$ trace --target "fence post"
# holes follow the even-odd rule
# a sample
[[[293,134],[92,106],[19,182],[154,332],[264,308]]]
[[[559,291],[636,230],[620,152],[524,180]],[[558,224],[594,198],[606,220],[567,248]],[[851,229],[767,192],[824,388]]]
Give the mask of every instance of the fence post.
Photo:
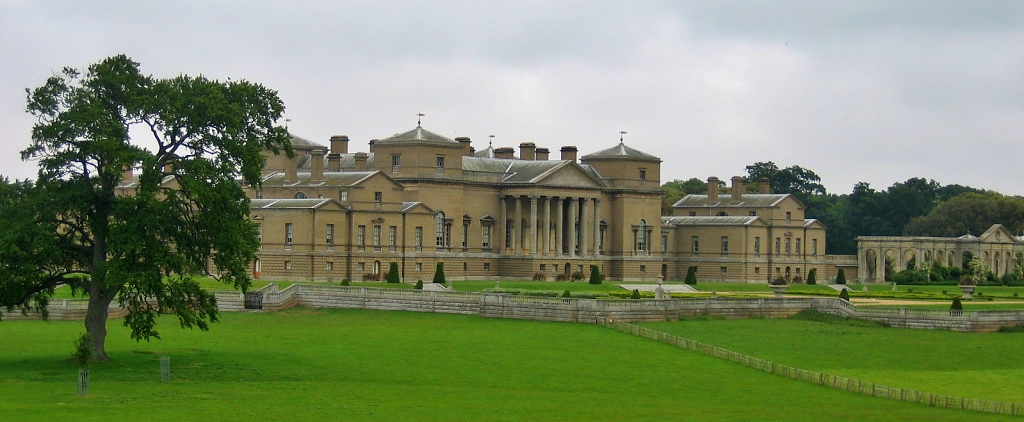
[[[170,369],[170,356],[161,356],[160,361],[160,366],[161,382],[168,382],[171,380]]]

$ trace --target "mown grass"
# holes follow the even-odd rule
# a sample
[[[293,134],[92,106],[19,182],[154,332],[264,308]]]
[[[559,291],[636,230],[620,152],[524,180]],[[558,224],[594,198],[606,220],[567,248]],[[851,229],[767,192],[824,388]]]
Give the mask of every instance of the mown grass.
[[[108,349],[113,361],[92,366],[90,396],[82,398],[75,396],[75,365],[68,359],[73,340],[82,329],[82,322],[0,321],[0,394],[0,412],[5,420],[176,420],[809,420],[1010,420],[1002,416],[931,408],[926,406],[864,396],[779,377],[667,345],[591,325],[491,319],[467,316],[352,310],[317,310],[297,308],[274,314],[226,314],[210,333],[179,329],[174,321],[160,321],[164,340],[139,343],[128,340],[127,330],[112,320]],[[171,355],[173,382],[158,382],[160,355]]]
[[[1020,359],[1020,349],[1024,341],[1024,333],[967,333],[944,331],[887,328],[863,321],[828,318],[825,322],[794,319],[691,320],[644,324],[651,328],[726,348],[738,352],[796,367],[875,382],[891,386],[961,397],[1024,403],[1024,360]]]

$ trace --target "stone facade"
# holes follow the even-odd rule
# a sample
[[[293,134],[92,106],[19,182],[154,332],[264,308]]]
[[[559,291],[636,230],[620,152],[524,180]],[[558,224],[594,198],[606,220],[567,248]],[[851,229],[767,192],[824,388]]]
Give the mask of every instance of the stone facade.
[[[450,139],[417,126],[413,130],[369,142],[369,151],[350,153],[347,136],[332,136],[330,148],[295,137],[295,158],[267,154],[262,188],[246,190],[252,201],[252,219],[260,224],[262,249],[253,265],[253,276],[284,280],[355,280],[382,277],[393,261],[398,264],[402,281],[430,280],[438,262],[444,263],[446,276],[455,279],[555,279],[579,272],[586,278],[594,264],[611,280],[636,281],[681,280],[690,266],[697,265],[700,279],[763,283],[776,276],[805,278],[811,267],[828,274],[829,263],[825,258],[825,229],[819,221],[804,219],[803,206],[793,196],[769,193],[746,194],[718,200],[714,193],[688,196],[675,205],[675,216],[661,216],[660,159],[622,144],[579,157],[575,146],[562,146],[560,160],[549,159],[548,149],[528,142],[520,145],[518,158],[510,147],[473,150],[469,137]]]

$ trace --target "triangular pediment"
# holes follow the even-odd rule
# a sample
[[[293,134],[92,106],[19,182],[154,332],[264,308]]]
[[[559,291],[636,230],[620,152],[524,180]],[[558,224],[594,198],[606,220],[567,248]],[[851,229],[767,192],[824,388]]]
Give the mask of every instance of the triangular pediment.
[[[978,237],[981,242],[986,243],[1011,243],[1015,242],[1015,237],[1005,227],[1000,224],[994,224],[984,233]]]
[[[590,175],[583,171],[579,167],[572,165],[566,165],[554,169],[548,174],[542,176],[537,179],[536,184],[540,185],[559,186],[584,187],[603,187],[600,183],[594,180]]]

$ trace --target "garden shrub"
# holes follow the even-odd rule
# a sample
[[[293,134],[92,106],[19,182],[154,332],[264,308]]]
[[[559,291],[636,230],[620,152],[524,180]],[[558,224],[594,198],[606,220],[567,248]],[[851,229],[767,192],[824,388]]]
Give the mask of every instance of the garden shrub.
[[[400,283],[399,275],[398,266],[397,262],[391,262],[390,265],[386,280],[389,283]]]
[[[632,295],[631,294],[631,299],[641,299],[641,295],[638,289],[634,289]]]
[[[808,285],[815,285],[816,283],[816,268],[812,268],[808,273],[806,283]]]
[[[685,280],[685,284],[690,285],[694,285],[697,283],[696,274],[697,266],[689,266],[687,272]]]
[[[842,289],[840,292],[839,297],[840,299],[845,300],[849,302],[850,298],[849,297],[848,289]]]
[[[423,288],[423,284],[422,280],[417,280],[417,282],[415,286],[414,285],[414,289],[418,290],[422,290]]]
[[[569,290],[564,290],[564,291],[560,297],[567,298],[571,297],[571,294]]]
[[[578,281],[583,279],[584,277],[583,273],[580,271],[576,271],[572,273],[571,277],[571,281]]]
[[[537,272],[533,275],[532,280],[535,281],[546,281],[547,275],[543,272]]]
[[[957,298],[954,298],[951,305],[950,310],[962,310],[963,308],[961,301],[959,297],[955,297]]]
[[[591,265],[591,270],[590,275],[589,284],[598,285],[602,283],[603,277],[598,266],[595,265]]]
[[[350,284],[350,280],[347,278],[345,278],[341,281],[341,285],[344,286],[349,286]]]
[[[840,268],[842,269],[839,269],[838,274],[836,280],[836,284],[841,285],[845,285],[846,283],[846,278],[844,269]]]
[[[443,262],[438,262],[436,268],[435,272],[432,283],[442,284],[446,284],[446,280],[444,272],[444,267]]]
[[[568,275],[564,274],[565,273],[561,273],[556,276],[556,281],[568,281]]]

